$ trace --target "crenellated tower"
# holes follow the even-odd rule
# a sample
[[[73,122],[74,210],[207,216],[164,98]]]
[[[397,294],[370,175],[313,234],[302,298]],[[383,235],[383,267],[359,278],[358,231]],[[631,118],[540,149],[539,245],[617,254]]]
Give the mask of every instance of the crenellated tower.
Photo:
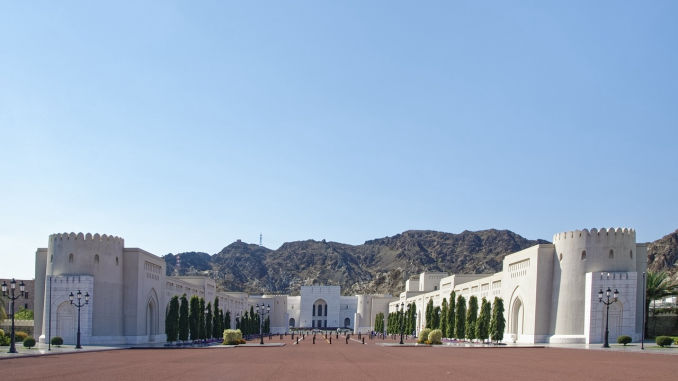
[[[553,243],[555,248],[553,264],[553,304],[551,312],[551,319],[552,331],[556,338],[566,338],[574,338],[583,335],[587,328],[586,316],[591,313],[586,308],[598,307],[591,302],[591,289],[587,291],[587,274],[625,273],[627,278],[630,272],[636,280],[636,273],[645,271],[646,261],[646,255],[644,245],[637,245],[635,230],[626,228],[603,228],[599,230],[594,228],[590,230],[586,229],[558,233],[553,236]],[[590,278],[588,288],[592,287]]]

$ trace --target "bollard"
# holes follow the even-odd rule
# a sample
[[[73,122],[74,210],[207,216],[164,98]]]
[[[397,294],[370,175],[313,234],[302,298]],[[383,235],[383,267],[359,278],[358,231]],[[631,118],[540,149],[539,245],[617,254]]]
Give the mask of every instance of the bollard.
[[[365,344],[365,340],[363,336],[362,338],[362,344],[364,345]]]
[[[316,338],[314,334],[313,339],[313,344],[315,344]]]
[[[346,341],[345,339],[346,343],[347,345],[349,341],[349,338],[350,337],[346,336]]]
[[[330,335],[329,340],[329,344],[332,344],[332,339]]]
[[[297,336],[296,343],[297,344],[299,344],[299,339]]]

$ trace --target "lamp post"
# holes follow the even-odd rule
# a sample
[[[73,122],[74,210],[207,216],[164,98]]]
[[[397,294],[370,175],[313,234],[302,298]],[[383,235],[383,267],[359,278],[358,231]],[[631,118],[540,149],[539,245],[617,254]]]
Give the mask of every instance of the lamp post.
[[[87,291],[84,296],[85,300],[83,304],[81,301],[83,295],[79,289],[76,295],[77,297],[77,302],[74,303],[74,295],[71,291],[69,298],[70,304],[75,306],[78,310],[78,319],[77,338],[76,349],[81,349],[81,341],[80,316],[80,312],[81,308],[89,303],[90,294]]]
[[[404,302],[401,302],[401,307],[400,312],[401,316],[400,317],[400,343],[398,344],[404,344],[403,337],[404,333],[405,317],[405,313]],[[409,310],[409,304],[408,306],[408,312]]]
[[[604,304],[606,307],[606,314],[605,331],[603,348],[609,348],[609,343],[608,339],[609,335],[609,306],[613,303],[617,301],[619,292],[615,288],[613,295],[613,299],[614,300],[610,301],[611,288],[610,290],[609,286],[605,292],[606,300],[603,300],[603,291],[601,288],[598,294],[599,302]]]
[[[264,344],[263,337],[263,325],[264,315],[270,313],[270,305],[265,305],[264,306],[263,301],[261,305],[257,304],[256,306],[256,310],[259,317],[260,339],[260,344],[262,345]]]
[[[646,300],[646,273],[642,271],[643,285],[643,293],[642,291],[643,299],[643,316],[641,330],[641,350],[644,350],[645,327],[646,315],[645,316],[646,310],[645,306]]]
[[[8,296],[7,289],[7,284],[4,280],[1,287],[3,296],[5,296],[9,298],[11,302],[11,329],[10,346],[9,353],[17,353],[15,345],[15,300],[21,297],[27,297],[28,294],[25,290],[25,285],[23,281],[19,284],[20,291],[20,295],[15,295],[16,282],[14,278],[10,282],[10,292]]]

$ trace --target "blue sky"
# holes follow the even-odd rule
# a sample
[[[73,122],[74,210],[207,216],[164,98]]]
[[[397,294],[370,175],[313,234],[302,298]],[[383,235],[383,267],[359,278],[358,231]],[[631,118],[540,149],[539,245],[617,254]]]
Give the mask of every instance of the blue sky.
[[[557,232],[581,228],[620,226],[636,228],[639,242],[655,240],[677,228],[678,108],[678,3],[674,1],[629,2],[607,1],[529,2],[485,1],[399,2],[393,1],[287,2],[112,2],[2,2],[0,6],[0,277],[33,278],[35,248],[46,246],[48,234],[59,232],[100,232],[124,237],[129,247],[140,247],[159,255],[195,250],[213,253],[237,239],[256,243],[261,232],[267,247],[276,248],[286,240],[325,239],[355,244],[414,228],[455,232],[490,228],[509,229],[531,239],[549,239]]]

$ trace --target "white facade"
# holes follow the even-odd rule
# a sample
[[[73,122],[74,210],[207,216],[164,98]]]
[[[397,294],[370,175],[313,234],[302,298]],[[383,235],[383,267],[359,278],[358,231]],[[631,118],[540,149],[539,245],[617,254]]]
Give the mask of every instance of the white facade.
[[[423,273],[417,278],[407,282],[405,290],[398,301],[390,303],[388,311],[393,312],[402,304],[415,303],[417,311],[417,331],[425,326],[425,317],[423,313],[429,300],[433,300],[434,306],[441,306],[443,298],[449,299],[452,291],[468,300],[473,294],[480,301],[484,298],[491,302],[498,296],[504,300],[506,325],[505,340],[512,342],[535,343],[597,343],[603,341],[604,329],[604,305],[598,301],[598,292],[609,288],[619,290],[619,300],[610,306],[610,339],[623,334],[639,340],[642,327],[642,272],[646,271],[647,263],[646,246],[635,242],[635,231],[631,229],[603,229],[579,230],[556,234],[553,238],[553,244],[540,244],[504,257],[502,272],[494,274],[457,274],[439,279],[439,286],[431,289],[430,282],[440,276],[436,273]]]
[[[213,303],[217,297],[220,309],[230,312],[231,326],[235,328],[235,319],[258,304],[270,306],[271,333],[283,333],[292,328],[333,328],[344,327],[356,330],[356,319],[361,322],[360,328],[367,332],[372,326],[376,312],[365,306],[378,305],[386,313],[387,303],[393,298],[388,295],[368,295],[342,296],[339,286],[302,286],[301,296],[275,295],[250,295],[240,292],[217,292],[215,281],[203,276],[166,276],[166,266],[162,258],[137,248],[125,248],[123,238],[99,234],[65,233],[49,235],[48,248],[41,248],[36,251],[35,300],[35,331],[42,343],[49,337],[61,336],[66,344],[76,343],[77,310],[68,300],[70,292],[90,293],[90,303],[81,309],[81,344],[139,344],[165,341],[165,313],[172,297],[186,294],[187,298],[197,296]],[[362,300],[360,313],[357,307]]]

